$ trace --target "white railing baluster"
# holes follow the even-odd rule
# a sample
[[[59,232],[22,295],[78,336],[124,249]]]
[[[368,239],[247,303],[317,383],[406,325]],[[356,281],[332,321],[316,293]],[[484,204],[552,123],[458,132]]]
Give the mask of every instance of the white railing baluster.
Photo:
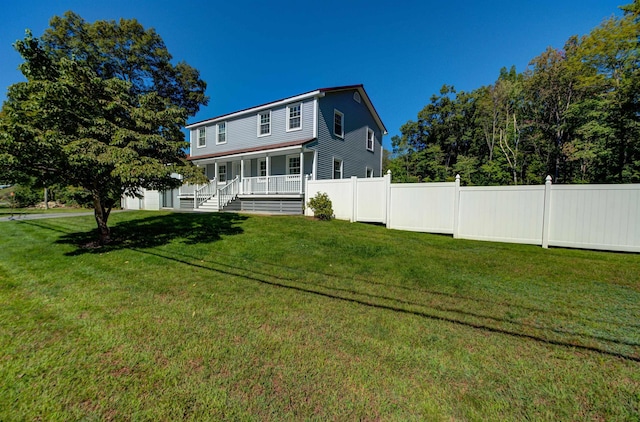
[[[302,176],[298,174],[296,175],[283,175],[271,176],[245,177],[243,180],[243,194],[299,194],[302,187]]]
[[[239,179],[237,176],[234,179],[222,188],[218,190],[218,210],[220,211],[234,199],[237,197],[239,190]]]
[[[196,209],[203,203],[215,195],[217,190],[217,183],[215,179],[209,183],[200,187],[197,185],[194,186],[193,199],[194,197],[194,209]]]

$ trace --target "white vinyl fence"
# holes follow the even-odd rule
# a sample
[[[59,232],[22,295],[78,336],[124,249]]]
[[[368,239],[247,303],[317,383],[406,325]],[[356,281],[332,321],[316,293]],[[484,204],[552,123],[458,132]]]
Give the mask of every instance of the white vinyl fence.
[[[380,178],[306,181],[307,185],[305,203],[319,192],[326,192],[331,199],[336,218],[354,221],[383,223],[391,229],[450,234],[457,238],[541,245],[619,251],[640,252],[640,184],[618,185],[552,185],[550,176],[544,186],[461,187],[457,177],[456,182],[436,183],[392,184],[389,173]],[[312,210],[306,209],[307,215],[312,215]]]

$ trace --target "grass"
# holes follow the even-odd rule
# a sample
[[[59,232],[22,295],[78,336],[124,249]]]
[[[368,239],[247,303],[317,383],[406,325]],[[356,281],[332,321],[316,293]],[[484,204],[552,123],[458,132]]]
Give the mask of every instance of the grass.
[[[127,211],[110,217],[118,244],[97,250],[80,247],[92,240],[94,223],[92,216],[0,223],[0,420],[201,420],[205,419],[276,420],[640,420],[640,255],[623,254],[456,240],[443,236],[387,230],[383,227],[338,221],[320,222],[300,217],[245,216],[234,214],[175,214]]]

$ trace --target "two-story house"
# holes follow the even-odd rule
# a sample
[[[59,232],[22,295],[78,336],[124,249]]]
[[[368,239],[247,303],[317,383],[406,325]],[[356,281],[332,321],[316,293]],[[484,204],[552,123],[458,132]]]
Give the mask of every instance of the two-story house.
[[[184,186],[177,192],[165,192],[159,195],[158,206],[168,208],[185,208],[216,211],[224,210],[302,213],[305,179],[339,179],[352,177],[382,177],[382,139],[387,131],[362,84],[330,88],[323,88],[201,121],[188,125],[191,161],[204,169],[211,182],[205,186]]]

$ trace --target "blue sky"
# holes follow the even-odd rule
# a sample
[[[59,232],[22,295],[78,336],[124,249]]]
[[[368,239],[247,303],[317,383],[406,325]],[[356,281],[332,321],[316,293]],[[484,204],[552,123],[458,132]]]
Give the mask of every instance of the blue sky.
[[[453,85],[459,90],[471,90],[494,82],[501,67],[514,65],[520,71],[548,46],[561,48],[569,36],[586,34],[606,18],[620,13],[618,7],[632,0],[540,0],[378,1],[374,0],[272,1],[227,0],[191,1],[111,0],[107,1],[53,0],[2,0],[0,18],[0,101],[5,99],[7,86],[24,79],[17,69],[21,59],[11,46],[29,27],[37,37],[45,30],[51,17],[71,9],[87,20],[135,18],[146,27],[153,27],[162,37],[175,60],[183,60],[199,70],[208,85],[209,105],[189,120],[192,122],[320,88],[363,83],[389,132],[383,142],[389,149],[391,136],[398,134],[400,126],[415,116],[443,84]]]

